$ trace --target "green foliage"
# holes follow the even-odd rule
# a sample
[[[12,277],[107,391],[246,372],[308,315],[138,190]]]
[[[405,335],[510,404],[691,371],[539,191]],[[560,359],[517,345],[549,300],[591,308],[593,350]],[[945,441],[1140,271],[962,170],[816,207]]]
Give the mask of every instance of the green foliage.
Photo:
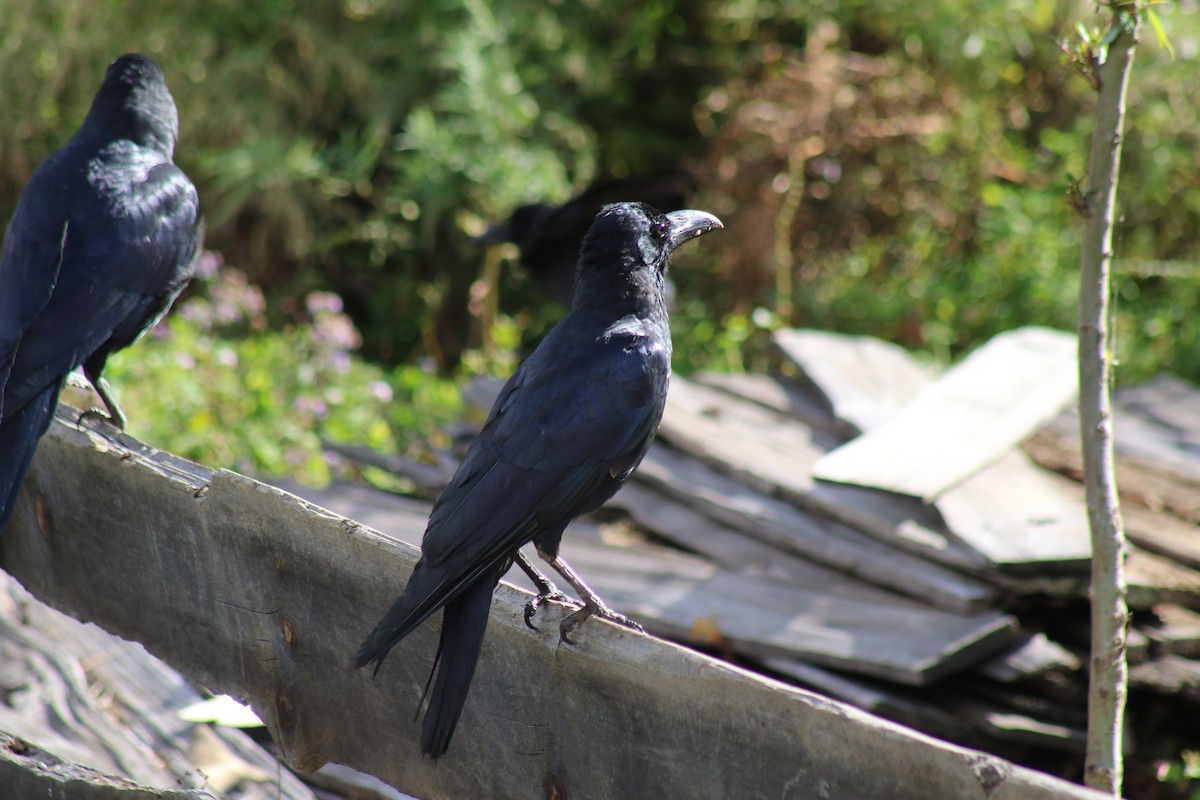
[[[261,477],[284,476],[319,485],[330,479],[330,464],[322,453],[321,440],[364,445],[382,452],[405,451],[439,426],[460,419],[463,409],[456,385],[414,364],[387,369],[365,363],[354,355],[361,339],[335,294],[308,294],[300,319],[274,331],[265,324],[263,296],[240,272],[224,268],[206,283],[204,294],[187,300],[156,329],[134,347],[113,357],[106,372],[130,418],[130,432],[158,446],[205,464],[220,465]]]
[[[675,271],[685,298],[704,297],[708,311],[698,321],[747,316],[758,306],[773,308],[790,323],[882,336],[945,359],[955,358],[1003,329],[1028,324],[1074,327],[1081,222],[1068,199],[1071,175],[1084,175],[1094,91],[1065,67],[1055,42],[1088,10],[1049,0],[1033,3],[927,3],[912,7],[887,0],[858,0],[814,8],[804,50],[780,43],[704,97],[698,112],[712,132],[706,174],[715,175],[702,202],[722,216],[728,229],[708,243],[716,259],[706,269]],[[1119,381],[1138,381],[1163,368],[1200,380],[1200,302],[1196,284],[1200,197],[1193,166],[1200,121],[1189,75],[1194,75],[1200,18],[1163,3],[1155,12],[1180,57],[1147,41],[1138,56],[1124,157],[1117,253]],[[780,235],[792,266],[793,288],[786,306],[775,300]],[[1102,49],[1105,31],[1096,33],[1096,49]]]
[[[1192,800],[1200,800],[1200,752],[1193,750],[1183,750],[1180,754],[1178,759],[1160,762],[1157,777],[1158,781],[1171,787],[1178,797],[1186,797]]]
[[[1079,223],[1065,197],[1072,175],[1083,175],[1093,90],[1067,67],[1056,43],[1078,27],[1095,28],[1089,7],[1057,0],[901,3],[897,0],[713,0],[556,4],[470,0],[234,3],[230,1],[69,0],[39,4],[0,0],[0,61],[10,125],[0,127],[0,213],[7,213],[32,170],[81,120],[107,61],[124,50],[142,50],[160,58],[180,107],[182,134],[176,158],[197,180],[209,226],[209,243],[265,290],[267,324],[277,331],[294,320],[313,291],[334,291],[364,336],[363,354],[380,363],[401,364],[432,356],[444,368],[465,358],[475,371],[513,363],[510,355],[488,348],[474,293],[485,255],[471,238],[522,201],[563,199],[601,173],[627,174],[683,160],[696,169],[702,189],[694,204],[718,212],[728,229],[679,256],[678,368],[760,366],[766,358],[765,333],[773,324],[803,324],[877,335],[951,359],[1003,328],[1024,323],[1072,326]],[[1178,3],[1157,3],[1134,77],[1117,246],[1118,379],[1129,382],[1163,368],[1200,380],[1200,305],[1195,278],[1200,197],[1193,170],[1200,137],[1193,86],[1200,23]],[[552,315],[537,311],[499,320],[507,330],[539,327]],[[513,291],[512,270],[504,270],[501,291]],[[779,319],[756,325],[756,309]],[[1105,33],[1099,30],[1091,50],[1102,52]]]

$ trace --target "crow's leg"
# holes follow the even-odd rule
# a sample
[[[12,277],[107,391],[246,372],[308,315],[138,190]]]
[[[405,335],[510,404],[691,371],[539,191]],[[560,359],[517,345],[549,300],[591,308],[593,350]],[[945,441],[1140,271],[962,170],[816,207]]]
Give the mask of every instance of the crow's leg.
[[[524,609],[524,622],[531,630],[538,630],[532,621],[537,610],[544,601],[551,600],[574,604],[574,600],[560,591],[551,580],[538,570],[534,564],[522,553],[518,549],[514,556],[514,560],[528,576],[537,588],[538,592],[535,597],[528,601]]]
[[[84,372],[85,376],[103,403],[107,411],[107,416],[96,409],[89,409],[80,416],[80,420],[89,417],[101,417],[122,431],[125,429],[127,419],[115,399],[108,383],[101,375],[100,370],[84,365]]]
[[[539,555],[558,571],[583,599],[584,603],[583,608],[567,616],[560,625],[560,639],[570,644],[574,644],[569,637],[572,631],[591,616],[595,616],[612,621],[640,632],[644,629],[637,623],[608,607],[601,599],[578,575],[567,563],[556,554],[552,556],[539,547]]]

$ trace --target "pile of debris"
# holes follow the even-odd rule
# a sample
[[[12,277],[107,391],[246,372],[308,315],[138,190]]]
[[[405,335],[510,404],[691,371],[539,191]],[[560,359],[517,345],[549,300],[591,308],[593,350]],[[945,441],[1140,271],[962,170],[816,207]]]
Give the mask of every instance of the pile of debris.
[[[1030,327],[998,337],[941,376],[897,346],[879,340],[800,330],[779,331],[774,339],[784,364],[780,376],[707,374],[674,379],[659,437],[633,479],[609,504],[622,513],[574,523],[564,539],[563,554],[605,598],[651,631],[792,681],[942,738],[982,749],[1076,780],[1081,773],[1086,715],[1090,542],[1080,476],[1077,416],[1069,408],[1076,386],[1075,341],[1069,334]],[[1128,537],[1128,600],[1135,617],[1129,634],[1131,746],[1169,749],[1200,701],[1200,503],[1200,389],[1164,377],[1116,395],[1118,470]],[[308,499],[388,532],[387,501],[352,492],[296,490]],[[454,464],[446,458],[438,469],[337,447],[342,454],[390,468],[434,493]],[[484,410],[499,387],[488,383],[467,393]]]

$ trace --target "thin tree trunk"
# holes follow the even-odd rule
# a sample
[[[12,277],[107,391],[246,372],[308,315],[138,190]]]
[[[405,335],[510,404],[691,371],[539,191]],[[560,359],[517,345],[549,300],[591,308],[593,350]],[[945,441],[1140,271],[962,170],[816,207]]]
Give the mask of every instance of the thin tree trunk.
[[[1078,329],[1081,432],[1087,502],[1093,547],[1091,587],[1092,635],[1087,748],[1085,780],[1089,786],[1119,796],[1123,778],[1122,735],[1127,686],[1126,629],[1128,618],[1124,572],[1124,538],[1113,467],[1112,421],[1110,400],[1109,315],[1109,273],[1112,257],[1112,236],[1128,81],[1136,40],[1136,13],[1131,31],[1122,29],[1109,47],[1107,61],[1097,67],[1099,90],[1096,123],[1088,165],[1087,220],[1081,255],[1081,278]],[[1122,12],[1115,12],[1114,25],[1120,25]]]

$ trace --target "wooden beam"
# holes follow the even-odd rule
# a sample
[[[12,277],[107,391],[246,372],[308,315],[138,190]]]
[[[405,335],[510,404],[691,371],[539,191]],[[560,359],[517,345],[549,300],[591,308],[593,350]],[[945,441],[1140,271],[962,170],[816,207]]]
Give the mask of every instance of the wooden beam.
[[[999,447],[1002,439],[974,436],[948,437],[946,432],[975,424],[986,430],[993,422],[994,406],[1008,402],[989,395],[976,402],[972,394],[987,382],[972,377],[980,372],[989,376],[988,362],[999,361],[998,374],[1030,361],[1040,365],[1036,373],[1053,373],[1052,365],[1060,361],[1063,374],[1074,375],[1071,336],[1038,329],[1026,329],[1001,336],[935,383],[911,355],[894,346],[854,337],[808,331],[791,331],[776,340],[790,343],[784,350],[837,414],[855,414],[853,421],[866,435],[820,459],[814,469],[862,442],[873,448],[882,429],[885,442],[908,436],[915,437],[893,457],[863,463],[861,483],[875,485],[874,475],[901,473],[904,480],[925,481],[913,459],[935,462],[935,470],[988,463],[936,497],[937,522],[925,521],[924,530],[937,530],[939,521],[966,548],[976,553],[983,564],[963,565],[1010,584],[1016,575],[1088,571],[1091,548],[1085,508],[1052,477],[1035,468],[1023,454]],[[998,410],[1013,425],[1005,434],[1011,437],[1043,407],[1045,391],[1031,393],[1043,400]],[[844,506],[869,489],[818,482],[814,495],[842,496]],[[882,538],[889,533],[862,520],[856,524]],[[956,566],[935,550],[925,555]],[[943,464],[939,449],[946,447],[953,451]],[[1061,381],[1053,396],[1072,390]],[[888,493],[879,491],[875,502],[884,503]],[[893,486],[898,492],[912,489]]]
[[[596,525],[580,519],[569,525],[560,553],[612,607],[636,619],[652,632],[689,644],[720,644],[736,654],[754,657],[793,657],[911,685],[925,685],[1002,649],[1015,636],[1016,620],[993,609],[964,615],[934,609],[859,582],[853,578],[793,559],[792,574],[753,574],[726,568],[680,550],[637,539],[611,545]],[[364,487],[332,487],[324,490],[296,486],[295,494],[343,515],[415,541],[422,536],[430,505]],[[611,505],[648,511],[681,542],[693,541],[700,552],[723,533],[716,523],[665,498],[638,497],[649,490],[633,484],[617,494]],[[741,545],[734,555],[743,559],[738,566],[750,566],[751,554]],[[752,547],[759,543],[728,530],[725,535]],[[528,582],[518,567],[509,572],[521,585]],[[788,555],[774,551],[773,559],[782,566]],[[527,555],[537,563],[537,555],[528,547]],[[770,556],[758,551],[760,564]]]
[[[820,458],[813,468],[816,478],[872,487],[914,496],[930,503],[1001,457],[1058,414],[1075,397],[1075,339],[1069,334],[1042,328],[1025,328],[998,335],[916,394],[895,415],[866,431],[862,436]]]
[[[75,427],[76,411],[67,409],[42,441],[10,526],[0,538],[0,563],[43,601],[136,641],[201,685],[247,700],[268,725],[287,762],[306,771],[332,760],[359,768],[421,798],[545,796],[549,788],[572,798],[787,796],[923,798],[935,796],[1000,800],[1100,797],[1085,789],[982,753],[951,746],[839,704],[647,636],[593,620],[576,633],[577,645],[560,643],[552,609],[538,633],[526,628],[520,614],[527,595],[503,584],[497,591],[481,662],[453,746],[438,763],[420,757],[413,714],[433,657],[438,625],[431,621],[398,646],[377,677],[350,666],[357,645],[399,591],[417,556],[414,548],[259,482],[225,471],[213,472],[144,446],[127,436]]]

